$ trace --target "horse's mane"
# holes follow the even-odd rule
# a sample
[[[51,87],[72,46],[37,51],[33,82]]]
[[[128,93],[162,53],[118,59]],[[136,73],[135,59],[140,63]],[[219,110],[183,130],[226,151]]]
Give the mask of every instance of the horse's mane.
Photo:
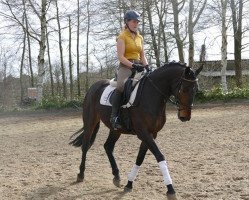
[[[185,67],[183,68],[187,67],[186,63],[182,63],[173,61],[172,62],[166,63],[160,67],[167,67],[178,66]]]
[[[155,71],[159,71],[167,69],[165,68],[177,67],[175,66],[185,68],[187,67],[186,63],[182,63],[173,61],[171,62],[166,63],[159,67],[154,70]]]
[[[195,79],[195,77],[196,79],[195,74],[193,70],[192,71],[190,67],[185,64],[187,63],[184,63],[172,61],[173,62],[166,63],[163,65],[155,69],[153,72],[155,72],[155,74],[159,74],[164,72],[164,71],[169,69],[170,70],[174,70],[174,68],[182,69],[184,70],[185,68],[189,68],[189,72],[184,75],[190,78],[191,79]]]

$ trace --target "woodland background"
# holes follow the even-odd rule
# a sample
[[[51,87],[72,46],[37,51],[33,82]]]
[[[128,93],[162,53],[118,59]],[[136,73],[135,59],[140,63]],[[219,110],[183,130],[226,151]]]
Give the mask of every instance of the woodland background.
[[[140,32],[144,37],[146,55],[151,66],[155,68],[173,60],[188,64],[194,68],[208,60],[219,60],[219,64],[214,64],[209,67],[204,66],[204,70],[218,70],[221,74],[217,77],[209,76],[207,81],[215,79],[214,84],[221,86],[222,91],[226,92],[235,87],[239,88],[248,87],[248,82],[243,72],[248,69],[247,63],[249,46],[249,0],[146,0],[142,1],[134,0],[97,0],[0,0],[0,9],[0,109],[17,107],[27,103],[28,88],[37,88],[37,101],[41,102],[44,98],[57,98],[68,100],[82,99],[90,85],[97,80],[105,78],[113,78],[118,63],[116,52],[116,37],[124,25],[123,16],[127,10],[134,9],[140,13],[142,18],[140,26]],[[234,63],[228,69],[235,71],[234,75],[228,77],[227,68],[229,62]]]

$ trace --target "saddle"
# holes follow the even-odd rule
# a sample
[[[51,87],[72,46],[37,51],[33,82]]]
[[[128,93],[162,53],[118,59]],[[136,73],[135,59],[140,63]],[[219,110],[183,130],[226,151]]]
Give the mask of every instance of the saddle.
[[[128,78],[125,83],[121,102],[122,108],[126,108],[137,105],[138,103],[138,98],[141,94],[142,86],[146,76],[145,75],[144,73],[137,73],[134,77],[134,75]],[[112,98],[115,91],[117,85],[116,78],[114,78],[110,81],[110,85],[105,88],[100,99],[100,103],[101,105],[112,106]]]
[[[122,105],[119,112],[119,119],[121,124],[124,129],[131,134],[133,134],[132,129],[131,122],[128,109],[125,109],[132,106],[136,106],[139,104],[139,100],[142,92],[143,84],[145,81],[147,76],[145,75],[148,73],[142,74],[144,73],[138,73],[133,77],[129,77],[125,83],[124,89],[122,97],[121,104]],[[112,106],[112,98],[115,91],[116,87],[117,84],[115,79],[110,80],[110,85],[105,88],[100,99],[100,104],[108,106]]]

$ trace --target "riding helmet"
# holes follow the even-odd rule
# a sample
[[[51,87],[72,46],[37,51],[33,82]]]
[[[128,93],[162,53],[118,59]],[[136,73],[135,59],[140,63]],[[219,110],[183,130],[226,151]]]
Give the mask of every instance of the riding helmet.
[[[139,13],[133,10],[129,10],[125,13],[124,18],[125,23],[126,23],[130,20],[135,20],[140,21],[140,17]]]

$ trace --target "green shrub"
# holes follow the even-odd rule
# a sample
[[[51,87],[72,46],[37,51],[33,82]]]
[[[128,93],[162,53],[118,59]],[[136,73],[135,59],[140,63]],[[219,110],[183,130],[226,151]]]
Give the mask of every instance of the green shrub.
[[[208,91],[198,91],[197,95],[196,96],[196,100],[199,102],[219,101],[225,101],[225,102],[236,99],[249,99],[249,87],[238,88],[236,87],[230,90],[226,93],[223,93],[222,88],[221,86],[215,86],[215,87]]]
[[[48,97],[44,97],[39,105],[37,105],[37,109],[54,109],[71,108],[75,108],[81,107],[82,103],[82,100],[78,99],[68,100],[63,97],[59,96],[50,97],[52,96]]]

